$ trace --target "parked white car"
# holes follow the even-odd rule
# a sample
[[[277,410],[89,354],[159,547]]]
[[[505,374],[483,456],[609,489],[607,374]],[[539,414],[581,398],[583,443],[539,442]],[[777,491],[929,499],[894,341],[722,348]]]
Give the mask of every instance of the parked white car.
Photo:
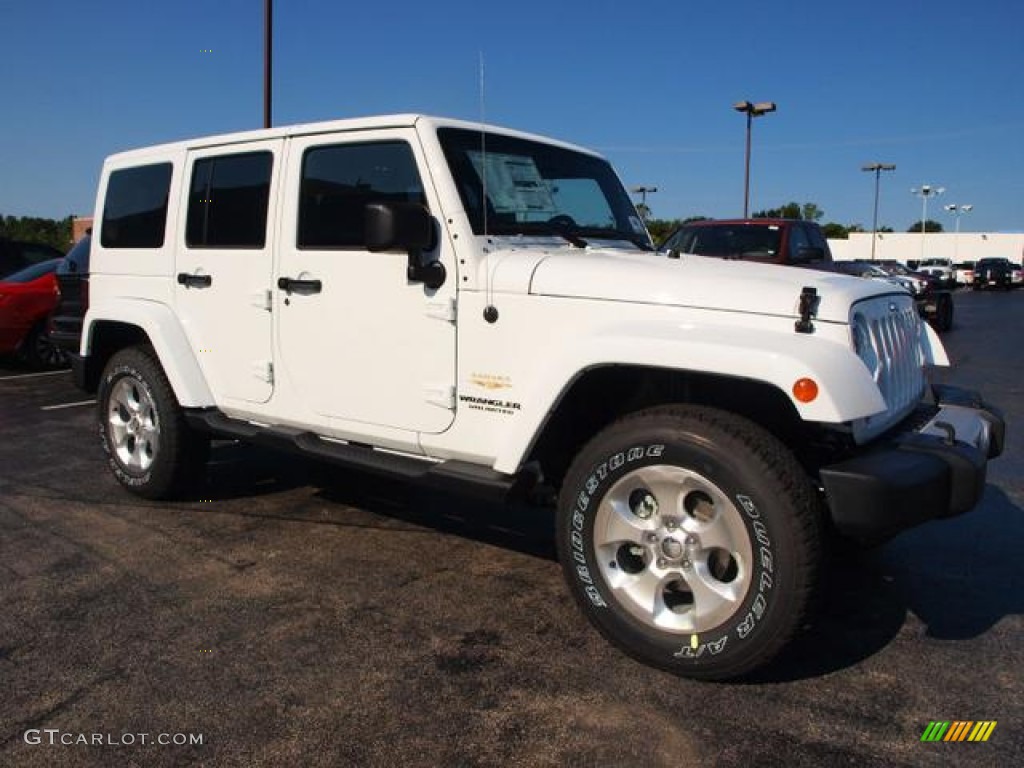
[[[938,258],[929,258],[920,262],[917,271],[930,275],[940,280],[943,287],[954,287],[957,283],[952,261],[948,259]]]
[[[972,286],[975,279],[975,261],[967,261],[954,264],[954,277],[955,281],[958,286]]]
[[[557,544],[566,579],[582,610],[610,641],[649,664],[693,677],[717,679],[740,675],[770,660],[803,625],[825,552],[825,529],[870,540],[974,507],[984,487],[986,462],[1003,449],[1004,421],[974,393],[927,386],[925,367],[948,364],[941,341],[918,316],[910,293],[884,282],[759,264],[656,254],[628,194],[608,163],[591,151],[524,133],[417,115],[399,115],[269,129],[152,147],[107,157],[99,182],[87,312],[74,369],[79,386],[98,393],[98,430],[110,467],[120,484],[146,498],[177,496],[203,480],[211,434],[253,441],[403,479],[509,492],[533,487],[557,492]]]

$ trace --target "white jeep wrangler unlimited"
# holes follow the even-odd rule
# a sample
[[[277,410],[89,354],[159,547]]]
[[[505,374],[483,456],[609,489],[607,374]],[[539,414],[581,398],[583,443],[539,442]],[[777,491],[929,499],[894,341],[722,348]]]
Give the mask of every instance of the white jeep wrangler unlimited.
[[[425,116],[401,115],[288,127],[183,142],[114,155],[104,163],[96,204],[89,305],[74,366],[78,386],[98,393],[99,433],[115,477],[130,490],[149,498],[174,496],[203,474],[211,435],[263,442],[366,470],[427,482],[473,484],[501,491],[532,485],[557,492],[558,547],[568,584],[586,615],[612,643],[647,663],[688,676],[717,680],[743,674],[773,658],[805,618],[828,529],[859,539],[879,539],[922,521],[963,513],[976,504],[984,486],[987,460],[1003,450],[1004,420],[970,391],[927,388],[924,367],[947,364],[945,352],[904,291],[878,282],[790,268],[691,256],[675,261],[653,251],[644,225],[609,163],[587,150],[525,134]]]

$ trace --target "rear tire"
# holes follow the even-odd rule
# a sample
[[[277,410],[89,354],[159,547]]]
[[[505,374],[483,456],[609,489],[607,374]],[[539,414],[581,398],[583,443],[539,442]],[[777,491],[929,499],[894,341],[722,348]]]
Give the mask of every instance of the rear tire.
[[[23,343],[22,350],[26,363],[32,368],[38,370],[55,370],[67,366],[68,362],[67,354],[53,343],[46,329],[45,323],[41,323],[31,330]]]
[[[209,437],[190,430],[165,374],[151,349],[146,347],[130,347],[117,352],[107,364],[100,383],[98,402],[98,423],[101,441],[110,467],[118,481],[133,493],[148,499],[162,499],[182,496],[194,488],[203,475],[209,452]]]
[[[650,409],[621,419],[596,436],[580,453],[569,470],[560,495],[557,529],[560,560],[572,593],[589,620],[612,644],[643,662],[683,676],[704,679],[726,679],[743,675],[767,663],[787,644],[805,620],[816,584],[823,543],[821,516],[816,497],[801,467],[779,441],[754,423],[728,413],[704,407],[669,406]]]

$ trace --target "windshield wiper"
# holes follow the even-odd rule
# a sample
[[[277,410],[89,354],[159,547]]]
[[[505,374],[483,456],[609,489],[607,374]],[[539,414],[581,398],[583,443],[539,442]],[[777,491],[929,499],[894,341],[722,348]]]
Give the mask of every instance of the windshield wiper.
[[[574,246],[578,248],[586,248],[589,244],[577,234],[577,226],[574,220],[565,214],[552,217],[547,223],[552,233],[561,237]]]
[[[561,237],[574,246],[578,248],[586,248],[589,244],[587,241],[570,231],[562,229],[555,229],[554,234]]]
[[[593,228],[581,228],[582,234],[594,238],[614,240],[623,240],[632,244],[645,251],[655,251],[649,239],[637,233],[613,229]]]

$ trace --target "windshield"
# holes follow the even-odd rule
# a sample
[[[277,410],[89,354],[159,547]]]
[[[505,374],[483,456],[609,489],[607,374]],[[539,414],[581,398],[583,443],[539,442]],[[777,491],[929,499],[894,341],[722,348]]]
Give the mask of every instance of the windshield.
[[[728,225],[716,223],[708,226],[696,225],[684,226],[661,246],[661,250],[673,250],[683,253],[708,256],[756,258],[771,259],[778,254],[781,243],[781,230],[778,226]]]
[[[555,235],[576,242],[582,237],[628,240],[643,248],[650,248],[649,236],[630,199],[608,162],[594,156],[538,142],[501,135],[454,128],[440,128],[438,135],[475,234],[485,234],[485,212],[481,202],[486,187],[486,235]]]

